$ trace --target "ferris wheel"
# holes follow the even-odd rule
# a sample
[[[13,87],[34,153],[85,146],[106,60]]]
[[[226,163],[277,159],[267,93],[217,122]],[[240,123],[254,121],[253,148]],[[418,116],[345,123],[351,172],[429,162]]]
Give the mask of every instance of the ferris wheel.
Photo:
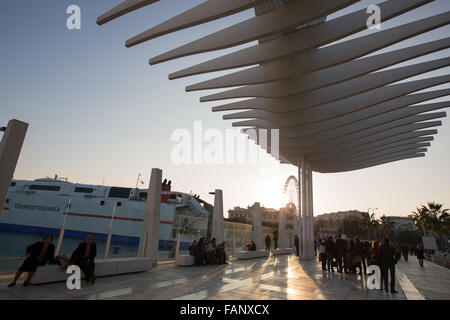
[[[299,212],[297,206],[298,206],[299,184],[297,178],[294,176],[289,176],[285,184],[283,194],[285,195],[286,207],[294,211],[293,213],[298,216]]]

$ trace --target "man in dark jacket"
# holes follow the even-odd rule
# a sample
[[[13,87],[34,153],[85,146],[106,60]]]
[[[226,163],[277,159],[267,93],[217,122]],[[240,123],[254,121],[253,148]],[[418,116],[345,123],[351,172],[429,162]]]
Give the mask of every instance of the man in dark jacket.
[[[80,267],[85,276],[87,283],[92,282],[90,283],[94,284],[96,279],[95,274],[95,266],[96,248],[96,244],[93,240],[93,236],[89,235],[86,240],[86,242],[80,243],[77,248],[73,253],[71,257],[71,264],[74,264]]]
[[[278,228],[275,228],[273,232],[273,235],[274,245],[275,251],[278,247],[278,237],[279,235]]]
[[[299,256],[299,239],[298,235],[295,235],[294,239],[294,243],[296,250],[296,256]]]
[[[359,274],[362,275],[363,271],[366,276],[366,270],[367,270],[365,258],[366,254],[366,250],[364,244],[359,240],[361,239],[357,238],[355,240],[355,244],[356,256],[360,257],[360,261],[359,264],[355,265],[359,268]]]
[[[188,249],[191,256],[194,256],[194,265],[200,265],[200,257],[197,246],[197,241],[194,240],[193,242]]]
[[[335,256],[336,250],[336,246],[334,242],[333,241],[332,237],[329,237],[327,241],[325,243],[325,250],[327,262],[327,268],[329,272],[331,267],[331,271],[334,272],[333,263],[333,259]]]
[[[420,266],[423,267],[423,261],[425,257],[424,253],[424,249],[422,245],[420,243],[415,250],[415,255],[416,255],[419,261]]]
[[[382,276],[384,280],[384,288],[387,293],[388,291],[388,271],[390,274],[391,280],[390,285],[391,293],[398,293],[395,290],[395,264],[397,260],[396,250],[391,245],[389,239],[386,238],[383,245],[380,247],[380,251],[382,270]]]
[[[18,270],[12,283],[7,286],[12,287],[16,285],[16,282],[19,278],[23,272],[28,272],[28,276],[22,286],[26,286],[30,284],[31,280],[34,275],[38,266],[43,266],[48,263],[53,265],[54,257],[54,251],[55,249],[52,243],[53,239],[53,235],[46,235],[43,241],[35,243],[35,244],[28,246],[26,251],[27,257],[24,261],[22,265]]]
[[[270,235],[266,235],[265,239],[266,249],[268,251],[270,251],[271,241],[271,239]]]
[[[343,240],[341,235],[340,234],[336,240],[336,256],[338,267],[338,272],[341,273],[343,272],[343,265],[346,254],[346,243],[344,239]]]

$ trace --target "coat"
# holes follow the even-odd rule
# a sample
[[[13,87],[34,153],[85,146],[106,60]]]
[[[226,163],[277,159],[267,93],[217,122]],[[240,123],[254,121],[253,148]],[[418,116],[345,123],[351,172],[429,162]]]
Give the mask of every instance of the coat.
[[[84,258],[87,243],[85,242],[79,244],[77,248],[73,253],[71,257],[71,261],[77,263],[75,262],[79,261]],[[96,243],[92,241],[88,258],[93,263],[96,256]]]

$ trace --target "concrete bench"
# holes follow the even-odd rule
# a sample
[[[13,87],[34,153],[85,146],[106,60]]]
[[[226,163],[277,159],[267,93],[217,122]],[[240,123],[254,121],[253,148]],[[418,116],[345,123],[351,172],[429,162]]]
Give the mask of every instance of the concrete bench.
[[[95,259],[95,275],[98,277],[115,275],[147,271],[152,269],[153,264],[153,260],[149,258],[115,258],[111,259]],[[34,284],[50,283],[55,282],[66,281],[70,275],[65,272],[59,265],[46,265],[42,267],[38,267],[36,272],[31,282]],[[84,274],[82,273],[82,278],[84,278]]]
[[[191,255],[179,255],[175,257],[175,265],[178,266],[191,266],[195,264],[195,257]]]
[[[279,255],[290,254],[294,253],[294,249],[290,248],[279,248],[277,249],[272,249],[271,251],[272,255]]]
[[[268,257],[270,253],[268,250],[259,250],[255,251],[236,251],[234,255],[236,259],[241,260],[251,259],[264,257]]]

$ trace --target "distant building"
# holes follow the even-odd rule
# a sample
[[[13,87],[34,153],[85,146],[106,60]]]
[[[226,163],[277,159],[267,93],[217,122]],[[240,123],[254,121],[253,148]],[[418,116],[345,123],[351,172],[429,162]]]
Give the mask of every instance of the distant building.
[[[243,208],[239,207],[235,207],[228,211],[228,221],[238,221],[249,224],[253,223],[253,219],[251,207]],[[261,207],[261,221],[269,223],[277,223],[278,221],[279,210],[271,208]]]
[[[319,229],[318,233],[317,231],[317,237],[320,238],[327,238],[331,236],[334,238],[337,236],[337,231],[338,231],[337,227],[326,226],[322,226]]]
[[[340,222],[345,219],[356,218],[361,219],[363,218],[363,214],[367,213],[356,210],[350,210],[348,211],[342,211],[330,213],[322,214],[314,217],[315,221],[334,222]]]
[[[415,231],[416,229],[415,225],[413,221],[412,216],[403,217],[397,216],[389,216],[389,218],[393,223],[394,221],[394,229],[397,230],[404,230]]]

